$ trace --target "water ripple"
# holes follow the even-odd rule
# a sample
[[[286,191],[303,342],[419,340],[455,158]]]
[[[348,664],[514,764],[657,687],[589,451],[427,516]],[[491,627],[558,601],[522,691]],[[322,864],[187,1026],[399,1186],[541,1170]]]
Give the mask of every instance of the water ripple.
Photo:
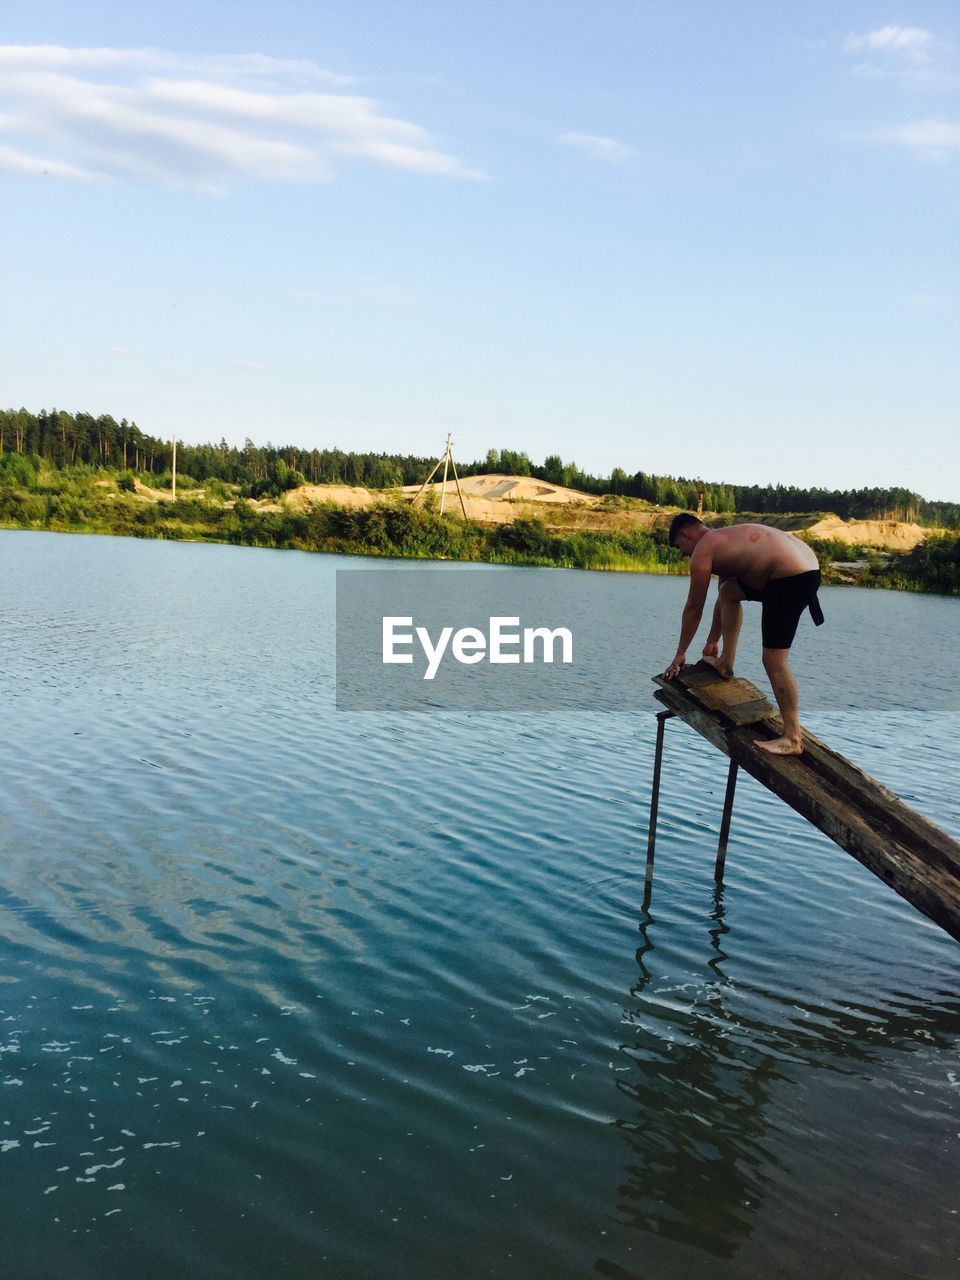
[[[331,709],[333,558],[0,532],[0,610],[10,622],[0,682],[8,714],[0,745],[0,1166],[9,1176],[6,1264],[13,1275],[74,1277],[390,1275],[429,1277],[736,1276],[867,1274],[880,1280],[952,1276],[960,1246],[955,1200],[960,1122],[960,962],[953,942],[748,778],[739,786],[724,886],[711,878],[727,763],[675,722],[668,729],[653,898],[642,897],[654,724],[625,715],[344,716]],[[948,829],[960,834],[960,809],[946,760],[956,760],[957,715],[921,713],[925,691],[900,672],[864,715],[837,703],[829,671],[807,668],[811,727]],[[683,583],[638,578],[651,671],[673,626]],[[895,628],[952,636],[956,614],[939,602],[905,597],[889,615]],[[886,600],[855,592],[851,631]],[[835,643],[856,651],[840,607],[829,611]]]

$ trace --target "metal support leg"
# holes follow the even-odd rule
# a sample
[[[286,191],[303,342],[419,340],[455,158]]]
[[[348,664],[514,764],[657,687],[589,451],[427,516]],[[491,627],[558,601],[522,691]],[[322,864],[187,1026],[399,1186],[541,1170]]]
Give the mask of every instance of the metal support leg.
[[[665,721],[674,717],[674,712],[668,710],[657,713],[657,728],[648,839],[648,845],[645,877],[648,889],[652,881],[661,771]]]
[[[727,846],[731,823],[732,811],[738,767],[737,763],[731,758],[728,774],[721,824],[715,872],[715,880],[722,881]]]

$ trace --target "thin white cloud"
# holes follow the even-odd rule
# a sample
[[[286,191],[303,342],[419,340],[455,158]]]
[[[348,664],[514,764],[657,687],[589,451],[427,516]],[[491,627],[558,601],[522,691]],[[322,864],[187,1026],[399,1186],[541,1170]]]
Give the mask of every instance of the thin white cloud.
[[[624,164],[637,154],[636,148],[606,136],[574,132],[567,132],[559,135],[558,141],[608,163]]]
[[[73,180],[84,180],[92,176],[86,171],[69,163],[48,159],[44,159],[24,153],[13,147],[0,144],[0,170],[8,172]]]
[[[925,28],[908,26],[888,26],[863,34],[849,34],[842,43],[841,50],[852,58],[851,73],[858,79],[900,82],[913,89],[925,92],[948,93],[955,91],[960,84],[955,46],[949,41],[939,38]]]
[[[846,52],[867,53],[898,56],[906,56],[910,58],[925,58],[929,53],[934,39],[930,32],[922,28],[889,25],[865,34],[849,34],[842,45]]]
[[[201,73],[257,79],[273,79],[281,83],[300,81],[345,86],[355,83],[355,77],[331,72],[307,60],[283,59],[257,54],[193,55],[155,48],[87,48],[15,45],[0,47],[0,68],[31,71],[64,68],[142,68],[146,70],[165,70],[182,75]]]
[[[242,180],[323,181],[345,160],[364,161],[406,172],[468,178],[485,177],[437,147],[426,128],[385,114],[374,99],[343,91],[350,79],[329,73],[309,62],[252,55],[191,56],[150,49],[71,49],[58,46],[0,46],[0,126],[13,145],[0,149],[0,167],[17,172],[119,180],[141,177],[218,193]]]
[[[897,82],[925,95],[950,93],[958,87],[955,47],[923,27],[888,25],[866,33],[848,35],[842,45],[843,52],[857,56],[851,70],[858,78],[880,81]],[[924,160],[942,162],[955,155],[960,148],[960,125],[949,119],[923,118],[886,126],[856,135],[860,142],[897,146]]]
[[[933,119],[927,119],[906,123],[874,131],[869,137],[870,141],[890,144],[902,147],[925,159],[934,160],[943,160],[960,151],[960,123]]]

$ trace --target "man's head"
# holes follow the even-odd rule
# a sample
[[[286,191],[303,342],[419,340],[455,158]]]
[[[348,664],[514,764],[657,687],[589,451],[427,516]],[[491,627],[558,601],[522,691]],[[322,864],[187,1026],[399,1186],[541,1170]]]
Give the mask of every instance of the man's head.
[[[706,527],[698,517],[690,513],[680,513],[671,521],[668,538],[669,545],[678,549],[684,555],[689,557],[700,538],[707,531]]]

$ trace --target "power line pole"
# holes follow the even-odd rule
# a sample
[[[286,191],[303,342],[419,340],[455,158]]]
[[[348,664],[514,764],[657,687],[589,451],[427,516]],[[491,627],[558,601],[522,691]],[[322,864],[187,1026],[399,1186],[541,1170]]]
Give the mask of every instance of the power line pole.
[[[416,503],[433,478],[442,463],[444,467],[443,478],[441,486],[440,514],[442,515],[444,510],[448,468],[452,468],[458,496],[460,500],[463,518],[467,520],[467,515],[452,450],[452,436],[448,433],[444,454],[438,461],[412,500],[412,506]]]

